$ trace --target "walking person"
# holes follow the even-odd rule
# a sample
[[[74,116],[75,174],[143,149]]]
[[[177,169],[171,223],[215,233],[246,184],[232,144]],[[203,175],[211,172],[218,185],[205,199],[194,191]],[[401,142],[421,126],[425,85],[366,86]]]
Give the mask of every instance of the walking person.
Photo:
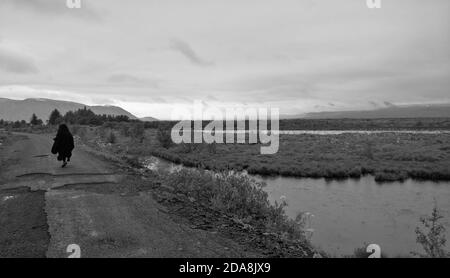
[[[54,143],[52,149],[52,153],[54,154],[58,154],[57,159],[58,161],[62,161],[63,162],[62,167],[63,168],[67,166],[67,162],[69,162],[72,155],[72,152],[74,148],[74,141],[73,136],[70,132],[66,124],[61,124],[59,127],[56,137],[54,139]]]

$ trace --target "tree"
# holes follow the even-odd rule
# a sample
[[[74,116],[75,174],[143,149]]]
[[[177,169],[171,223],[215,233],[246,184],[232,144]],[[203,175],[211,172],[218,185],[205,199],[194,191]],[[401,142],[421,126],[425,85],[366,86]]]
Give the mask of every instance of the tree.
[[[19,128],[23,127],[21,122],[19,121],[15,121],[12,125],[13,128]]]
[[[37,115],[33,113],[33,114],[30,120],[30,124],[34,126],[42,125],[43,123],[43,121],[36,116]]]
[[[63,120],[63,118],[60,112],[56,109],[51,112],[48,122],[49,125],[56,125],[60,124]]]
[[[64,115],[63,120],[64,121],[69,124],[73,124],[71,125],[78,123],[77,120],[75,113],[73,111],[69,111]]]

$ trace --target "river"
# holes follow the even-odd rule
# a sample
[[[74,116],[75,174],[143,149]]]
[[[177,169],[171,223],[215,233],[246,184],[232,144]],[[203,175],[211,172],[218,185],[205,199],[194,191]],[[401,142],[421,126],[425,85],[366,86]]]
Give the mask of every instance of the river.
[[[270,177],[252,176],[258,180],[262,180],[267,184],[263,189],[268,193],[271,203],[282,198],[287,201],[286,213],[290,217],[295,218],[299,212],[308,212],[312,214],[311,227],[314,231],[311,240],[314,245],[332,255],[341,256],[352,254],[355,248],[362,247],[364,243],[380,245],[382,252],[390,256],[402,256],[409,255],[411,251],[422,251],[420,246],[416,242],[415,228],[420,224],[420,217],[431,213],[435,200],[444,218],[443,222],[447,229],[446,235],[450,240],[450,183],[446,182],[437,183],[408,180],[400,182],[377,184],[372,176],[366,176],[359,179],[334,180],[282,177]],[[153,170],[162,169],[175,170],[184,167],[155,157],[146,159],[146,166]]]

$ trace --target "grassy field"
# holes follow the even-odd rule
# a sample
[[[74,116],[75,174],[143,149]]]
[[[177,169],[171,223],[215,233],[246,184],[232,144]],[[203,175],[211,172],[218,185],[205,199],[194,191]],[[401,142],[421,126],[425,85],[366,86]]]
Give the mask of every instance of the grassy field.
[[[378,119],[283,119],[279,121],[280,130],[450,130],[450,118],[382,118]],[[173,121],[157,121],[153,122],[146,122],[145,127],[149,129],[155,129],[162,125],[169,126],[174,126],[177,122]],[[207,121],[203,121],[203,127],[207,125]]]
[[[181,146],[175,146],[168,149],[156,148],[152,151],[153,154],[170,160],[193,166],[203,166],[208,169],[214,169],[221,170],[225,169],[246,170],[251,174],[325,178],[356,178],[366,174],[373,174],[378,181],[386,181],[403,180],[409,177],[417,179],[436,180],[450,180],[450,135],[418,135],[386,133],[367,135],[353,134],[331,135],[324,136],[318,135],[281,135],[280,140],[280,148],[278,153],[274,155],[259,155],[259,145],[217,144],[214,151],[207,145],[194,146],[194,150]]]
[[[393,119],[387,118],[385,119],[288,119],[280,121],[280,129],[283,130],[450,130],[450,118],[397,118]]]
[[[118,154],[136,156],[154,155],[178,163],[191,166],[214,170],[245,170],[252,174],[338,179],[351,178],[357,178],[367,174],[374,175],[378,182],[399,181],[409,178],[428,180],[450,180],[450,134],[404,134],[391,133],[369,134],[313,135],[281,135],[279,152],[273,155],[260,155],[260,144],[188,144],[172,145],[166,148],[159,142],[156,129],[146,129],[143,137],[138,140],[131,135],[125,136],[120,128],[90,128],[90,132],[80,131],[83,136],[99,142],[106,145]]]

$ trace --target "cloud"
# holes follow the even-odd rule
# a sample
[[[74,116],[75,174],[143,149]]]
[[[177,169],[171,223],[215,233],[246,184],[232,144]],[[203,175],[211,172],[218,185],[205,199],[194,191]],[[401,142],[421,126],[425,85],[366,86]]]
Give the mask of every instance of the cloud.
[[[239,92],[227,94],[227,96],[231,96],[235,98],[234,100],[245,98],[245,100],[252,102],[259,102],[285,100],[308,99],[316,97],[312,93],[314,90],[314,83],[311,82],[300,73],[294,72],[282,72],[282,73],[271,71],[266,73],[260,74],[255,73],[232,79],[223,85],[231,92]]]
[[[161,97],[153,97],[151,98],[153,102],[158,103],[169,103],[168,101]]]
[[[124,85],[136,88],[159,88],[159,82],[160,80],[153,78],[144,78],[138,77],[131,74],[122,73],[118,74],[114,74],[110,75],[107,79],[107,82],[112,83],[118,85]]]
[[[171,48],[181,53],[182,54],[192,63],[199,66],[212,66],[213,64],[212,62],[204,60],[203,58],[199,57],[199,56],[192,48],[189,44],[183,41],[177,39],[173,39],[172,41],[171,39]]]
[[[87,1],[81,0],[82,6],[78,9],[72,9],[68,8],[66,4],[66,0],[3,0],[0,2],[0,6],[5,5],[18,9],[22,10],[26,10],[37,13],[41,14],[50,15],[69,15],[79,17],[94,19],[99,19],[98,13],[90,6],[86,4]]]
[[[369,104],[374,107],[378,107],[378,104],[377,103],[373,101],[369,101]]]
[[[387,101],[386,101],[382,102],[388,107],[395,107],[397,106],[392,103]]]
[[[78,93],[73,92],[64,90],[58,90],[50,89],[39,87],[26,86],[20,85],[10,85],[6,86],[0,86],[0,96],[6,98],[15,99],[38,98],[45,98],[58,100],[80,102],[78,103],[92,104],[91,98]]]
[[[21,74],[28,74],[37,73],[38,69],[34,62],[31,58],[12,52],[0,49],[0,70],[7,72]]]
[[[103,97],[95,98],[96,97],[92,98],[92,103],[99,105],[115,105],[116,102],[114,100],[107,98],[101,98]]]
[[[207,95],[206,98],[207,101],[215,101],[216,102],[220,100],[216,97],[212,95]]]
[[[13,55],[7,54],[0,63],[0,85],[17,84],[64,92],[64,98],[67,91],[75,93],[100,103],[110,99],[134,104],[128,106],[161,103],[157,96],[163,97],[168,104],[174,102],[188,104],[194,99],[201,99],[213,103],[225,103],[272,104],[286,111],[308,112],[318,105],[327,110],[374,108],[385,107],[384,100],[398,105],[409,102],[450,101],[448,91],[450,87],[449,30],[450,0],[423,1],[415,0],[392,1],[389,8],[374,12],[358,1],[344,4],[329,0],[321,1],[270,0],[264,1],[224,1],[219,5],[213,1],[158,1],[136,1],[125,5],[121,0],[82,0],[82,9],[69,9],[65,6],[66,0],[0,0],[0,48],[17,53]],[[98,12],[103,20],[94,26],[83,19],[89,11]],[[46,96],[43,91],[31,92],[37,97]],[[20,72],[35,72],[39,74],[16,74]],[[368,101],[374,101],[378,107]]]
[[[132,75],[126,74],[114,74],[108,77],[108,82],[115,83],[140,83],[142,80]]]

